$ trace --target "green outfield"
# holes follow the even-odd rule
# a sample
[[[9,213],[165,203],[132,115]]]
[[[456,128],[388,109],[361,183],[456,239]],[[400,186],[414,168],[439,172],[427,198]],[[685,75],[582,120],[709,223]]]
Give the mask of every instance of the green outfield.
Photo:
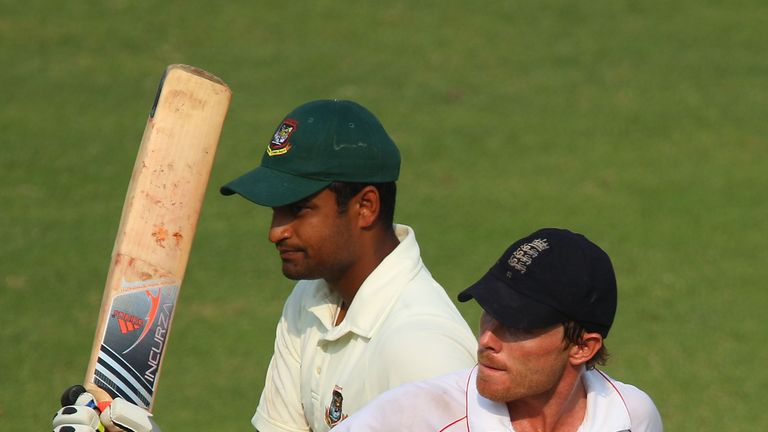
[[[480,276],[510,242],[543,226],[566,227],[587,235],[612,255],[619,282],[619,312],[607,344],[613,356],[606,369],[613,377],[640,386],[654,398],[669,431],[754,431],[768,426],[768,411],[764,410],[768,328],[761,316],[768,310],[765,281],[768,274],[768,55],[768,4],[757,0],[715,1],[459,1],[389,2],[179,1],[157,2],[114,0],[53,2],[0,0],[0,385],[0,431],[48,430],[62,389],[83,379],[124,195],[158,79],[168,63],[188,63],[211,71],[228,83],[234,94],[206,197],[168,348],[155,413],[162,430],[246,431],[258,401],[280,310],[293,284],[281,276],[277,254],[266,238],[271,213],[238,197],[220,197],[217,187],[255,165],[282,115],[306,100],[335,97],[357,100],[377,114],[400,147],[403,159],[396,220],[414,227],[427,265],[452,296]],[[460,310],[475,329],[479,312],[474,304],[460,304]]]

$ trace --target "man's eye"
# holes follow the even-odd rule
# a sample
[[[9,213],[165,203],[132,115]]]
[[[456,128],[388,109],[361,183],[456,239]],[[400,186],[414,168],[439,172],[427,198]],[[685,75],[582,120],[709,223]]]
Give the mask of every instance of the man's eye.
[[[536,331],[532,330],[520,329],[512,329],[508,328],[504,330],[506,330],[508,337],[515,340],[523,340],[531,338],[536,336]]]

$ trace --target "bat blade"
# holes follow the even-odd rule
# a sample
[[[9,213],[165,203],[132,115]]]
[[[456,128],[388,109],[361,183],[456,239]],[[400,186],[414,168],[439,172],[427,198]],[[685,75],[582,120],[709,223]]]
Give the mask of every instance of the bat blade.
[[[128,189],[112,254],[93,346],[85,381],[85,387],[99,399],[120,397],[151,411],[154,401],[161,367],[179,292],[186,268],[208,180],[231,97],[231,91],[222,80],[200,69],[185,65],[170,65],[161,80],[144,132]]]

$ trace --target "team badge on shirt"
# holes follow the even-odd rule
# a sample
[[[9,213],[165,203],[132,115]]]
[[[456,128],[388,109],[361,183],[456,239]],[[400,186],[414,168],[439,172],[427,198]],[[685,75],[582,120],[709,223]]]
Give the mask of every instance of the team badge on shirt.
[[[348,417],[348,415],[342,412],[343,396],[341,392],[342,388],[338,386],[334,386],[334,389],[332,393],[332,398],[328,408],[326,408],[325,417],[326,423],[332,428],[341,421]]]
[[[284,154],[290,150],[291,146],[290,142],[288,141],[289,137],[293,134],[298,125],[298,122],[292,119],[285,119],[277,129],[274,134],[272,139],[267,149],[267,155],[272,156]]]

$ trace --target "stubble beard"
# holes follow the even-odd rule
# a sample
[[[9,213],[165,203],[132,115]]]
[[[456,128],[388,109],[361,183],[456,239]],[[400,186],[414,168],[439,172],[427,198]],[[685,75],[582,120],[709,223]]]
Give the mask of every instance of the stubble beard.
[[[356,255],[352,254],[346,254],[337,252],[333,255],[329,252],[325,253],[322,262],[313,259],[312,255],[308,251],[304,250],[300,260],[292,261],[283,261],[282,266],[282,272],[285,277],[291,280],[310,280],[323,279],[329,282],[336,280],[343,276],[355,262]]]
[[[291,280],[314,279],[311,274],[302,266],[290,261],[284,261],[281,268],[283,275],[287,278]]]
[[[532,368],[508,370],[502,381],[485,375],[482,370],[478,371],[476,386],[479,394],[490,400],[503,403],[516,401],[525,398],[543,395],[553,391],[564,375],[566,363],[551,365],[543,370],[539,368]]]
[[[357,253],[353,245],[352,236],[341,213],[333,224],[337,228],[326,234],[325,238],[313,240],[315,247],[302,247],[300,256],[295,259],[282,262],[282,272],[285,277],[292,280],[308,280],[323,279],[330,282],[343,276],[346,271],[352,266],[357,259]]]

